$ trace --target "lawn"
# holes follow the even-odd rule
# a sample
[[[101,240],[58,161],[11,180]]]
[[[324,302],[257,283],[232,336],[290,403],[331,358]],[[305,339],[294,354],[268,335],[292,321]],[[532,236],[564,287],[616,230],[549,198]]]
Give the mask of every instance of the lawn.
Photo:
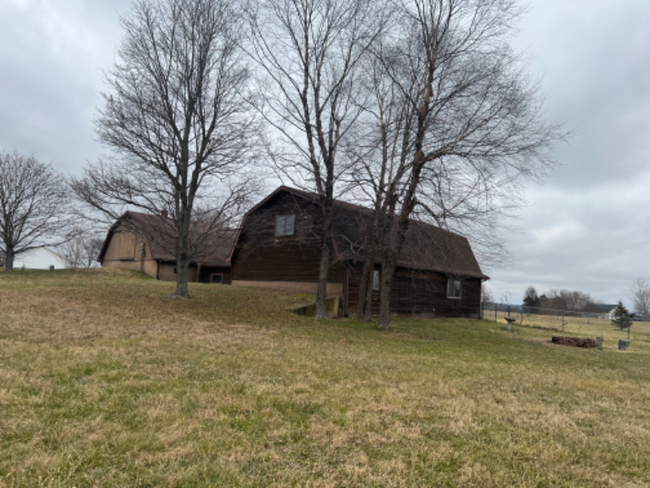
[[[616,350],[615,339],[626,334],[608,328],[605,350],[585,350],[549,344],[554,332],[543,327],[516,324],[507,332],[504,324],[484,321],[399,320],[389,332],[353,320],[315,321],[286,312],[307,298],[278,292],[225,286],[191,285],[192,300],[168,299],[175,286],[132,273],[95,270],[0,273],[0,486],[89,487],[99,486],[386,487],[476,486],[648,486],[650,482],[650,342],[640,331],[626,354]],[[596,337],[585,327],[580,335]]]

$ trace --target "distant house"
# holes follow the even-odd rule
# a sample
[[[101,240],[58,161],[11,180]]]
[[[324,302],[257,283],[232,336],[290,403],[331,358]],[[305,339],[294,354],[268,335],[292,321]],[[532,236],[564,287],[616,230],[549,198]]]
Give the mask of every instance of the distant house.
[[[609,320],[613,320],[613,314],[614,310],[617,306],[617,304],[595,304],[595,313],[597,313],[599,318]]]
[[[141,271],[152,277],[166,281],[176,281],[176,266],[174,252],[175,232],[172,220],[165,215],[154,215],[128,211],[120,217],[110,229],[104,242],[98,259],[102,267]],[[190,264],[188,272],[188,281],[221,284],[231,284],[231,264],[229,259],[237,232],[229,229],[224,229],[205,244],[205,250]]]
[[[61,256],[47,247],[41,246],[28,251],[19,253],[14,256],[14,269],[30,269],[37,270],[60,269],[66,268],[65,262]]]
[[[246,214],[231,258],[233,285],[253,286],[316,294],[320,257],[320,240],[318,236],[322,220],[321,205],[316,195],[287,187],[280,187]],[[483,274],[466,238],[434,226],[411,220],[391,293],[391,312],[397,315],[413,315],[433,317],[479,317],[481,282],[489,278]],[[372,210],[336,200],[334,207],[334,235],[330,247],[331,263],[326,294],[340,297],[340,314],[353,313],[356,308],[361,273],[365,257],[364,240],[372,224]],[[374,269],[373,312],[378,312],[381,265],[377,262]]]

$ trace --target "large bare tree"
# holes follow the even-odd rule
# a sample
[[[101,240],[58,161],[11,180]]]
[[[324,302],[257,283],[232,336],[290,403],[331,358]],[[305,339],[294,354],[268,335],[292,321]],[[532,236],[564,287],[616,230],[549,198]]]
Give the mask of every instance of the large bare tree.
[[[515,0],[408,0],[395,2],[390,31],[373,48],[377,68],[373,76],[379,80],[368,85],[377,90],[382,109],[375,108],[379,163],[367,166],[368,181],[382,181],[373,191],[379,191],[376,200],[384,217],[378,236],[381,243],[380,327],[390,327],[390,296],[394,274],[404,242],[410,219],[416,217],[442,226],[465,230],[487,243],[494,242],[491,235],[497,213],[509,210],[509,192],[515,197],[521,178],[542,176],[552,162],[549,156],[552,144],[563,136],[559,126],[545,121],[537,85],[526,76],[523,60],[508,45],[514,24],[522,12]]]
[[[32,156],[24,156],[17,153],[0,153],[0,248],[5,254],[5,271],[13,270],[14,259],[15,255],[45,245],[57,245],[66,239],[66,233],[71,227],[71,215],[68,211],[68,194],[64,178],[49,165],[40,161]]]
[[[228,0],[136,0],[131,13],[120,20],[125,33],[118,51],[115,66],[107,76],[109,90],[103,94],[104,104],[96,119],[96,130],[100,140],[112,151],[112,156],[89,167],[84,177],[73,181],[73,187],[80,198],[109,219],[116,219],[129,207],[161,216],[157,232],[147,237],[160,240],[159,245],[174,247],[168,250],[176,256],[177,284],[175,296],[188,297],[188,267],[191,261],[206,250],[245,201],[243,166],[253,160],[249,151],[254,130],[247,97],[248,69],[242,61],[239,40],[241,25],[236,2]]]
[[[261,0],[250,3],[249,14],[251,33],[249,46],[250,54],[260,68],[260,90],[264,95],[258,106],[270,127],[270,134],[279,136],[281,142],[270,147],[270,155],[284,178],[289,179],[293,184],[318,194],[323,214],[320,232],[321,252],[316,308],[316,318],[326,318],[326,291],[332,234],[333,204],[336,183],[348,167],[339,163],[338,152],[340,144],[360,113],[358,83],[360,61],[383,28],[385,13],[382,7],[383,3],[370,0]]]
[[[635,313],[645,318],[650,317],[650,286],[646,281],[641,278],[638,278],[633,285],[631,289]]]

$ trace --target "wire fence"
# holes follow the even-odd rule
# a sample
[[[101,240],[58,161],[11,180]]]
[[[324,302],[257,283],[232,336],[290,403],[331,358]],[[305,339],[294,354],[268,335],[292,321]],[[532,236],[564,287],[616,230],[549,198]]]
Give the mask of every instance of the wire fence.
[[[485,320],[506,324],[510,321],[516,325],[547,329],[551,331],[569,334],[618,338],[622,339],[639,340],[650,342],[650,322],[640,317],[629,320],[630,327],[622,329],[612,324],[610,313],[597,313],[581,312],[515,305],[488,302],[481,304],[481,317]]]

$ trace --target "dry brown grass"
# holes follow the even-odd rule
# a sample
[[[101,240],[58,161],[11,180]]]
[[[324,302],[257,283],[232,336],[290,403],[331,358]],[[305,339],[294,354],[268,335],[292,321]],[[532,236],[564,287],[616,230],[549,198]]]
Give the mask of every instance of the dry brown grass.
[[[551,330],[517,325],[509,332],[500,324],[475,321],[398,321],[391,332],[379,332],[370,325],[344,320],[315,323],[310,319],[291,315],[286,310],[306,298],[270,291],[199,285],[191,286],[192,301],[171,300],[173,286],[127,273],[102,271],[0,274],[0,486],[347,486],[417,487],[446,486],[648,486],[650,476],[650,342],[632,341],[632,352],[581,350],[549,345]]]
[[[604,349],[617,350],[619,339],[628,339],[628,329],[622,330],[612,326],[611,321],[607,319],[583,317],[564,316],[564,320],[560,315],[521,314],[512,312],[510,316],[517,319],[516,323],[525,327],[538,328],[550,331],[553,335],[572,335],[591,338],[604,337]],[[650,349],[646,349],[645,343],[650,345],[650,322],[633,322],[630,331],[630,339],[645,352],[650,353]],[[504,312],[497,312],[497,323],[506,324],[505,316],[508,314]],[[487,321],[494,321],[494,312],[484,314]]]

